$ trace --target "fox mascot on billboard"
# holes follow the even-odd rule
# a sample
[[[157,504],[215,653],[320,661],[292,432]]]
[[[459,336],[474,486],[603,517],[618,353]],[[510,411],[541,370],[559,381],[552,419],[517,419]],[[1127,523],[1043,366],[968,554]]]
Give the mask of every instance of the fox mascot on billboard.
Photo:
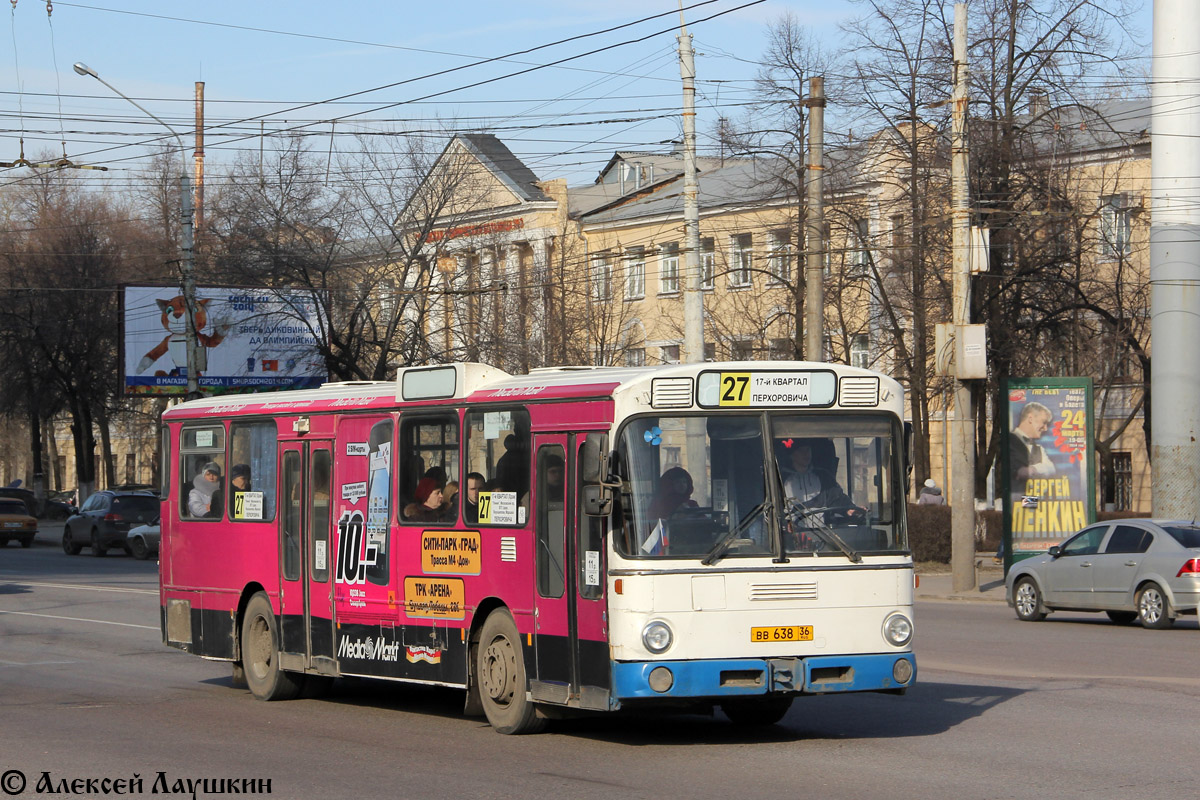
[[[155,301],[162,312],[161,323],[168,334],[161,342],[143,356],[138,365],[137,372],[144,373],[166,353],[175,367],[169,372],[160,369],[154,374],[161,376],[176,374],[185,369],[187,364],[187,327],[185,299],[181,294],[168,300],[159,299]],[[195,300],[194,323],[198,344],[212,349],[221,343],[232,326],[214,321],[213,334],[201,333],[208,323],[206,306],[211,299]]]

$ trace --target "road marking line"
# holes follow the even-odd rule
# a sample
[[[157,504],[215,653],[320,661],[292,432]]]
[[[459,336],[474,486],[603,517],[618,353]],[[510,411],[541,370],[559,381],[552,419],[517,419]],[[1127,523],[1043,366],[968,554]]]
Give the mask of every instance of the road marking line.
[[[161,629],[157,626],[149,626],[134,624],[64,616],[4,610],[0,610],[0,614],[8,614],[26,616],[39,617],[62,620],[94,623],[127,627],[157,631]]]
[[[5,585],[20,586],[33,586],[40,587],[111,592],[120,593],[151,594],[156,596],[159,592],[156,590],[149,590],[129,588],[113,587],[100,587],[94,586],[62,584],[31,582],[26,581],[8,581]]]
[[[8,668],[53,665],[62,665],[82,663],[74,660],[62,661],[21,662],[20,662],[0,660],[0,668]]]

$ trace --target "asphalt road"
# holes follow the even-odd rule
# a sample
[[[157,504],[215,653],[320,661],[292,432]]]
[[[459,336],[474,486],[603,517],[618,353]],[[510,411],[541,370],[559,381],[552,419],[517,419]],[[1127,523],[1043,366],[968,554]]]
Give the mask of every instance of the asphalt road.
[[[1044,623],[1020,623],[1003,603],[919,602],[917,610],[918,685],[905,696],[857,695],[801,698],[780,725],[750,733],[736,729],[720,716],[606,717],[555,723],[548,734],[502,738],[480,720],[460,716],[461,693],[358,680],[339,681],[325,698],[263,704],[231,686],[229,666],[182,654],[159,643],[156,565],[114,553],[103,559],[63,555],[50,531],[29,551],[11,545],[0,552],[0,774],[0,792],[15,787],[19,770],[31,798],[44,771],[59,788],[62,780],[141,777],[143,794],[150,795],[160,771],[171,789],[185,779],[270,779],[271,796],[290,798],[566,797],[879,798],[1108,798],[1190,796],[1200,776],[1192,750],[1200,732],[1200,633],[1194,616],[1160,633],[1113,625],[1101,616],[1055,614]]]

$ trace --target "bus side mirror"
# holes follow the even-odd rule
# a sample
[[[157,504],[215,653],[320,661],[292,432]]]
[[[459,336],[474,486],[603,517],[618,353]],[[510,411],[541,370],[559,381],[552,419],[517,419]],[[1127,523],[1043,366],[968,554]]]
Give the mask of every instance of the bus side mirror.
[[[579,458],[579,467],[582,480],[585,484],[603,483],[607,477],[606,440],[606,435],[597,433],[589,433],[580,449]]]
[[[601,484],[590,484],[583,487],[581,497],[583,514],[590,517],[606,517],[612,512],[613,499],[609,488]]]

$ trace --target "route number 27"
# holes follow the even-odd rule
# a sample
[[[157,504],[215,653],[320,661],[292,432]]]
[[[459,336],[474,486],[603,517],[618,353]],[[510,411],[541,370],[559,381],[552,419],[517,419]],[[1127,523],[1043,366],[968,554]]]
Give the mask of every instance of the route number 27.
[[[749,390],[750,378],[750,373],[722,373],[720,385],[720,406],[748,406],[750,402],[750,394]]]

